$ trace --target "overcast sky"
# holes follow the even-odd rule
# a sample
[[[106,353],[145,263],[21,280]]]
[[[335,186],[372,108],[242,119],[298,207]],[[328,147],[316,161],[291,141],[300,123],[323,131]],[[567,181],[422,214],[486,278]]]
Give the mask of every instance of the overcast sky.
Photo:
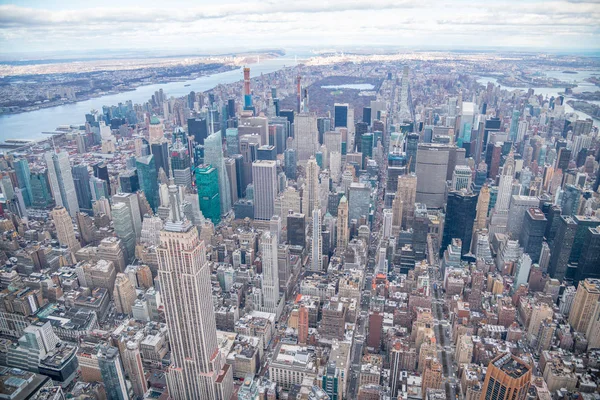
[[[309,47],[315,49],[358,46],[391,46],[425,48],[460,49],[499,47],[539,50],[547,49],[582,50],[600,50],[600,0],[563,0],[551,1],[529,0],[504,1],[482,0],[454,0],[444,1],[422,0],[232,0],[158,1],[106,0],[93,2],[82,0],[57,0],[9,1],[0,0],[0,53],[49,51],[113,49],[163,49],[208,52],[249,49]]]

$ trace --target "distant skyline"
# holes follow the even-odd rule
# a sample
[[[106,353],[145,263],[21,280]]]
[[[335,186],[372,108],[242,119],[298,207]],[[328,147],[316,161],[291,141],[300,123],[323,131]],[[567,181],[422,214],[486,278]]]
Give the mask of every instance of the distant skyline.
[[[201,0],[192,2],[176,0],[162,1],[107,0],[95,3],[95,7],[88,7],[89,3],[72,0],[54,1],[0,1],[0,53],[79,52],[103,49],[212,53],[273,48],[314,48],[387,47],[435,49],[477,49],[494,48],[528,50],[597,51],[600,47],[600,0],[571,0],[549,1],[531,0],[494,2],[463,0],[444,1],[422,0],[312,0],[288,2],[272,0],[243,2],[230,0],[214,1]]]

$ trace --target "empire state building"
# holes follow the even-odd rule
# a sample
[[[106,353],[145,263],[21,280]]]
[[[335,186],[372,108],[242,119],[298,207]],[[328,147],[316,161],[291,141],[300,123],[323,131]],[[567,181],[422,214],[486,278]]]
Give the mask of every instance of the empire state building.
[[[167,381],[170,397],[179,400],[189,399],[212,400],[229,399],[233,385],[232,372],[220,354],[218,346],[210,276],[210,267],[206,257],[204,242],[199,239],[197,228],[181,216],[178,186],[172,185],[169,189],[170,214],[169,219],[160,233],[160,246],[158,250],[158,275],[165,308],[166,320],[169,331],[172,354],[172,363],[167,372]]]

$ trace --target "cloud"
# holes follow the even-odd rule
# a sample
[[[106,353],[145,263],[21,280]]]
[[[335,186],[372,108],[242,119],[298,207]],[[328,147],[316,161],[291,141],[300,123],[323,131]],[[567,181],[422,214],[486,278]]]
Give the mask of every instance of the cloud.
[[[171,3],[169,8],[153,7],[132,7],[131,0],[123,0],[124,7],[118,7],[108,3],[103,7],[75,9],[42,9],[12,5],[0,5],[0,46],[6,51],[28,48],[28,50],[74,48],[105,48],[107,43],[123,48],[149,48],[153,46],[199,48],[204,49],[237,46],[252,48],[299,45],[309,46],[393,44],[404,45],[487,45],[553,47],[570,47],[574,42],[577,47],[598,48],[600,32],[600,11],[599,0],[506,1],[475,4],[469,0],[436,1],[431,0],[312,0],[286,2],[272,0],[216,3],[210,0],[210,4],[200,7],[182,7]]]

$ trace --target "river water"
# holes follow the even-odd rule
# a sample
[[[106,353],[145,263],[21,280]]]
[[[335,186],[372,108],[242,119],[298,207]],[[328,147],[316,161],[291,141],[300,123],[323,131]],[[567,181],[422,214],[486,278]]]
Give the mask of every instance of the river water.
[[[125,92],[103,96],[75,103],[16,114],[0,115],[0,142],[9,139],[21,139],[36,140],[50,137],[41,132],[53,132],[59,125],[81,124],[85,123],[85,114],[89,113],[91,109],[101,110],[103,105],[116,105],[131,100],[134,104],[148,101],[155,92],[162,88],[167,96],[180,97],[186,95],[191,91],[200,92],[211,89],[220,84],[229,84],[243,79],[243,69],[241,68],[185,81],[141,86],[132,91]],[[293,66],[298,63],[294,58],[282,57],[262,61],[258,64],[250,64],[251,77],[276,71],[287,66]]]
[[[569,83],[573,83],[577,85],[572,91],[578,93],[587,91],[590,92],[600,91],[600,87],[583,80],[587,78],[600,75],[600,71],[577,71],[577,74],[566,74],[562,71],[554,70],[550,71],[545,71],[544,75]],[[548,98],[552,96],[556,97],[559,96],[559,92],[564,92],[564,88],[533,87],[535,95],[540,94]],[[512,87],[501,85],[495,77],[484,76],[477,79],[478,83],[485,85],[489,82],[500,85],[502,89],[511,90],[520,90],[527,91],[529,87]],[[573,112],[577,114],[580,119],[592,118],[594,122],[594,126],[600,126],[600,120],[592,117],[581,111],[574,110],[571,106],[565,103],[565,111],[569,113]],[[570,99],[577,100],[570,96],[565,96],[565,102]],[[588,102],[600,105],[600,101],[590,101]]]

